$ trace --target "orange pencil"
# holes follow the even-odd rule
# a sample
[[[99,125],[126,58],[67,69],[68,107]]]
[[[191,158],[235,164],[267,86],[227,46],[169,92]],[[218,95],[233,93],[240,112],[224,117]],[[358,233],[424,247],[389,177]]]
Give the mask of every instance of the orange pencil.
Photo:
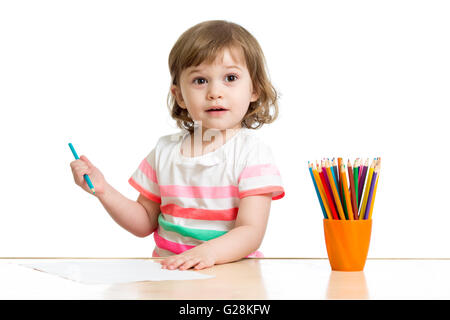
[[[328,178],[330,182],[331,187],[339,214],[341,220],[346,220],[345,216],[338,192],[337,191],[336,186],[334,182],[333,176],[331,172],[330,166],[330,162],[328,161],[326,161],[326,171]]]
[[[348,211],[348,215],[350,220],[357,220],[358,218],[357,213],[355,213],[352,209],[352,205],[351,203],[347,180],[345,169],[345,165],[341,163],[341,167],[340,171],[342,179],[344,196],[345,196],[346,206]]]

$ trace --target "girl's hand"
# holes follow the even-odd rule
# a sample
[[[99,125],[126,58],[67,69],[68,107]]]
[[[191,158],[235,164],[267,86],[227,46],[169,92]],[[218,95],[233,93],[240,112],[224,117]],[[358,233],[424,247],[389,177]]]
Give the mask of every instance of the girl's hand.
[[[71,162],[70,165],[73,175],[75,183],[88,193],[92,193],[87,183],[84,178],[84,174],[88,174],[90,178],[95,190],[95,195],[99,196],[104,193],[105,189],[106,182],[102,173],[83,155],[79,159]]]
[[[206,243],[186,251],[181,254],[169,257],[165,259],[160,262],[163,269],[168,269],[173,270],[175,269],[186,270],[190,268],[194,268],[195,270],[199,270],[213,266],[216,262],[216,258],[214,253],[209,247]]]

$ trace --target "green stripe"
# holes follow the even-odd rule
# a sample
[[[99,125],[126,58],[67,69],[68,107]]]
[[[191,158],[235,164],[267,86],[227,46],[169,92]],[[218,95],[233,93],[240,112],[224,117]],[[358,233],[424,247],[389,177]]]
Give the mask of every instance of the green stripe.
[[[228,231],[207,230],[203,229],[199,229],[189,228],[173,224],[167,221],[163,217],[161,213],[158,218],[158,223],[164,230],[169,231],[175,232],[181,235],[188,237],[194,238],[200,240],[207,241],[218,237],[224,235]]]

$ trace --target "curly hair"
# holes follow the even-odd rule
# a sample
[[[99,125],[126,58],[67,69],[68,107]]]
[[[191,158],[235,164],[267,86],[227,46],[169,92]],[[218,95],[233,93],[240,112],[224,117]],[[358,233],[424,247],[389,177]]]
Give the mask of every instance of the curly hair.
[[[258,100],[250,103],[248,110],[241,122],[242,127],[253,129],[258,129],[264,124],[273,122],[278,116],[278,97],[277,92],[269,80],[264,54],[258,42],[248,31],[238,24],[222,20],[213,20],[200,23],[188,29],[178,38],[169,55],[169,66],[172,85],[177,85],[182,71],[192,66],[197,66],[204,62],[209,64],[213,62],[219,53],[226,48],[232,49],[237,47],[242,49],[254,89],[259,95]],[[170,91],[167,102],[172,118],[176,120],[178,128],[187,130],[192,133],[194,129],[194,121],[190,116],[187,110],[179,106],[174,95]]]

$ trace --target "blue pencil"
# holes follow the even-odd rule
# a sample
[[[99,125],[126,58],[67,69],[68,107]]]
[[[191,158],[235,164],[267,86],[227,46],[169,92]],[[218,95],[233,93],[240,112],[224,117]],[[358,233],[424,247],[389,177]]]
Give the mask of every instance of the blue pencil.
[[[339,185],[337,179],[337,177],[334,170],[333,166],[330,167],[331,170],[330,170],[332,174],[333,179],[336,187],[336,190],[340,190]]]
[[[84,174],[84,178],[93,194],[95,194],[95,190],[93,185],[88,175],[86,174]],[[76,160],[80,159],[74,148],[72,144],[73,143],[70,143],[68,144]]]
[[[326,219],[328,218],[326,212],[326,211],[322,202],[322,200],[314,177],[311,166],[309,166],[309,169],[311,177],[313,181],[314,186],[317,194],[317,196],[319,200],[320,205],[323,212],[324,218]]]

